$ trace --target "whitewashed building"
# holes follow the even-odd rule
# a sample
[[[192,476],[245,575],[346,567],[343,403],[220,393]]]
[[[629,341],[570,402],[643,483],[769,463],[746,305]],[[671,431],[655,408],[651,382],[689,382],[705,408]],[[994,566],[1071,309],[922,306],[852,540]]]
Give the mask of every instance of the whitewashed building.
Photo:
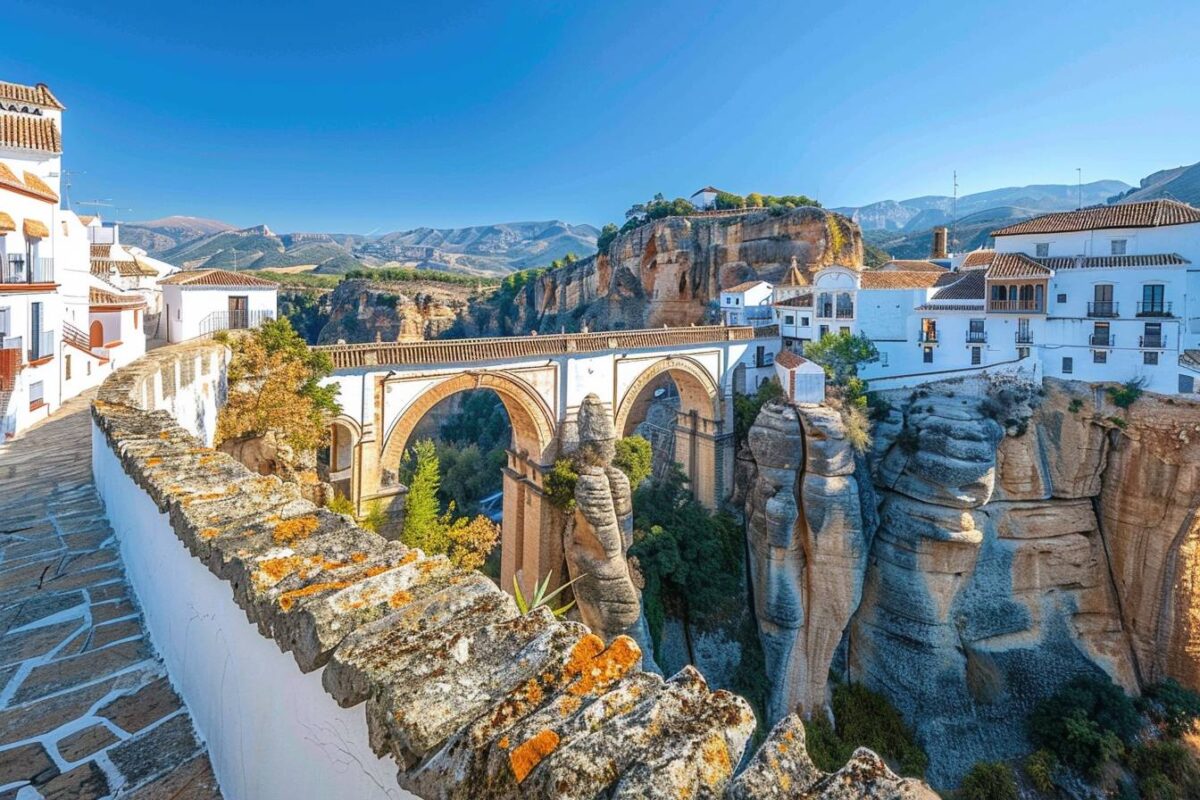
[[[162,311],[162,295],[158,281],[178,271],[177,267],[149,256],[139,248],[123,245],[120,241],[120,225],[114,222],[105,222],[96,217],[81,217],[88,230],[92,274],[122,291],[136,293],[146,302],[146,314],[157,315]]]
[[[717,195],[723,191],[711,186],[707,186],[697,191],[688,199],[697,210],[712,210],[715,206]]]
[[[276,317],[278,284],[247,273],[218,269],[181,270],[159,281],[162,291],[167,340],[172,343],[184,341],[226,330],[252,328]]]
[[[796,403],[822,403],[825,398],[825,372],[821,366],[788,350],[781,350],[774,362],[777,378],[789,402]]]
[[[730,326],[759,326],[773,324],[771,304],[773,293],[772,285],[762,280],[750,280],[721,291],[719,301],[723,323]]]

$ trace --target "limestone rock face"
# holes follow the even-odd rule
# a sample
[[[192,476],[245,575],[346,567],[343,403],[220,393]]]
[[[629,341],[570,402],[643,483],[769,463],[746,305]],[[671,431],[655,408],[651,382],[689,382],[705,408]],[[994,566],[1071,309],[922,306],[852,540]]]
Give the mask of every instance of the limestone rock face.
[[[749,443],[757,473],[746,501],[747,534],[750,547],[750,568],[762,641],[772,686],[767,714],[775,721],[797,707],[806,715],[821,711],[826,705],[826,681],[833,654],[860,598],[870,535],[864,526],[853,457],[837,414],[827,409],[802,409],[782,404],[767,404],[750,430]]]
[[[582,620],[606,641],[632,630],[638,621],[641,611],[640,596],[630,574],[625,552],[632,543],[633,524],[631,492],[627,476],[612,465],[615,437],[611,416],[596,395],[590,393],[582,402],[578,417],[579,445],[577,453],[579,477],[575,490],[576,507],[564,535],[564,549],[571,577],[578,579],[573,588]]]
[[[658,220],[618,236],[608,251],[541,275],[515,298],[513,316],[502,322],[493,314],[479,324],[490,333],[573,330],[584,324],[595,330],[686,325],[704,320],[709,302],[718,298],[721,289],[755,277],[777,283],[790,267],[793,256],[806,272],[833,263],[862,264],[863,247],[859,227],[846,218],[819,208],[800,208],[775,216],[764,210],[748,209],[745,214],[716,217],[677,217]]]
[[[439,337],[466,323],[471,287],[429,282],[404,283],[404,292],[398,291],[398,285],[362,280],[347,280],[339,283],[329,299],[330,317],[318,336],[318,344],[332,344],[340,340],[348,342],[375,342],[417,341]]]

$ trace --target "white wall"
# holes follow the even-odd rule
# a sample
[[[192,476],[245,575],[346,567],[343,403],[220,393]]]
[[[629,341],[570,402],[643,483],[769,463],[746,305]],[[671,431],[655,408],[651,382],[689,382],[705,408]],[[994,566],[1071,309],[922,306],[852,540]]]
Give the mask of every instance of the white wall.
[[[169,284],[162,286],[164,311],[169,314],[168,342],[181,342],[196,338],[203,333],[202,324],[213,313],[228,313],[229,296],[247,296],[248,313],[251,319],[263,312],[277,313],[277,290],[273,287],[239,287],[235,288],[215,287],[210,288],[181,286]]]

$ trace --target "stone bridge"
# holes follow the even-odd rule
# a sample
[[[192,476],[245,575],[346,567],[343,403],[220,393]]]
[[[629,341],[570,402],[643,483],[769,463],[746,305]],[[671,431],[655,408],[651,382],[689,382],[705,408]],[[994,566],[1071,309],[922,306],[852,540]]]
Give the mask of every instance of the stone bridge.
[[[554,511],[544,493],[542,479],[557,457],[574,449],[578,408],[586,395],[595,393],[612,412],[618,436],[629,435],[644,417],[655,390],[669,380],[678,388],[680,404],[675,427],[675,455],[699,501],[714,509],[731,491],[734,465],[732,393],[750,391],[771,374],[777,334],[773,328],[706,326],[610,332],[403,343],[346,344],[314,348],[332,356],[335,372],[326,382],[338,385],[342,414],[334,422],[329,475],[336,490],[353,501],[361,515],[374,501],[388,504],[403,491],[396,478],[402,456],[419,421],[440,401],[466,390],[491,389],[502,399],[514,431],[503,476],[504,499],[501,586],[510,586],[514,574],[539,577],[552,570],[562,575],[562,542]]]

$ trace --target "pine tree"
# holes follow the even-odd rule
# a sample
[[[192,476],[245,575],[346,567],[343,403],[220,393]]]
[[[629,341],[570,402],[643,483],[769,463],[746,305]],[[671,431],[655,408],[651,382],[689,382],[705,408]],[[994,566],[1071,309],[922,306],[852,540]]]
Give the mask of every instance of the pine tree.
[[[429,554],[446,552],[448,544],[444,529],[439,520],[439,504],[437,496],[440,484],[440,468],[435,444],[431,439],[424,439],[415,443],[412,449],[415,463],[405,502],[405,515],[402,541],[410,547],[419,548]]]

